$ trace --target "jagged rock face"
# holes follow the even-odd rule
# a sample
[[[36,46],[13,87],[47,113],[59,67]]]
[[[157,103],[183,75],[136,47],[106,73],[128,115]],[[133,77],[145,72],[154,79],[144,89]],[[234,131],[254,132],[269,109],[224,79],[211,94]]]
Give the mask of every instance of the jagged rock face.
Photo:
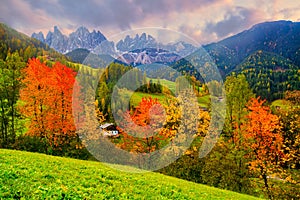
[[[125,53],[118,59],[128,64],[134,65],[144,64],[159,63],[163,63],[165,64],[174,62],[180,59],[181,57],[175,53],[166,50],[154,48],[146,48],[142,49],[139,49]]]
[[[32,37],[44,42],[59,52],[65,54],[77,49],[84,49],[88,50],[92,53],[99,55],[109,55],[125,63],[137,65],[144,64],[148,64],[156,62],[163,63],[170,63],[176,61],[184,56],[188,55],[197,48],[192,45],[184,42],[180,42],[169,44],[163,44],[156,41],[154,37],[145,33],[140,35],[136,34],[133,38],[127,35],[124,39],[119,41],[116,45],[112,42],[108,41],[100,31],[95,31],[90,32],[86,27],[80,27],[74,32],[73,32],[68,36],[63,35],[56,25],[54,28],[54,32],[49,31],[45,39],[42,32],[32,34]]]
[[[190,44],[181,41],[176,43],[168,44],[163,44],[156,41],[151,35],[147,35],[143,33],[139,36],[137,33],[133,39],[127,35],[124,39],[119,41],[116,45],[116,47],[119,51],[124,53],[118,58],[123,62],[134,65],[156,63],[171,63],[194,52],[197,48]]]
[[[72,50],[79,48],[83,48],[85,49],[92,50],[96,48],[98,46],[104,41],[106,40],[105,36],[99,31],[98,32],[94,31],[90,33],[85,27],[80,27],[74,32],[70,34],[68,42],[69,49]]]
[[[68,37],[62,34],[59,30],[57,26],[54,27],[54,32],[49,31],[45,40],[43,33],[34,33],[33,32],[32,37],[44,42],[56,50],[61,53],[67,53],[73,50],[80,48],[89,49],[87,50],[92,50],[98,46],[102,42],[106,40],[105,36],[99,31],[94,31],[90,33],[87,28],[83,27],[79,27],[75,32],[71,33]]]
[[[32,38],[34,38],[44,43],[45,43],[45,39],[43,33],[41,32],[37,33],[33,33],[32,35]]]
[[[66,52],[68,47],[67,46],[68,40],[67,36],[63,35],[59,30],[57,26],[54,27],[54,32],[51,32],[49,31],[46,37],[46,43],[52,48],[53,48],[59,52],[64,53]]]
[[[131,51],[139,49],[150,48],[158,48],[159,46],[159,45],[154,38],[150,35],[146,36],[145,32],[144,34],[143,32],[140,37],[137,33],[136,36],[133,38],[132,38],[128,35],[126,36],[124,40],[120,40],[116,45],[116,48],[120,51],[124,52]]]

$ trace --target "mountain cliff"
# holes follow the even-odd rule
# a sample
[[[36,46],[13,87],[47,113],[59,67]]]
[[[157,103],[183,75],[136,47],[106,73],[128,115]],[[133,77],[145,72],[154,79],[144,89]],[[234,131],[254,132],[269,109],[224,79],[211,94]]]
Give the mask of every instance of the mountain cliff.
[[[95,30],[91,32],[86,28],[84,27],[80,27],[74,32],[69,35],[70,36],[63,35],[56,25],[53,32],[49,31],[45,38],[43,34],[44,33],[38,32],[40,33],[33,33],[31,37],[35,38],[47,44],[52,48],[53,48],[59,52],[64,54],[76,49],[81,48],[87,49],[88,50],[92,50],[98,46],[104,41],[106,40],[106,37],[99,31],[96,32]]]

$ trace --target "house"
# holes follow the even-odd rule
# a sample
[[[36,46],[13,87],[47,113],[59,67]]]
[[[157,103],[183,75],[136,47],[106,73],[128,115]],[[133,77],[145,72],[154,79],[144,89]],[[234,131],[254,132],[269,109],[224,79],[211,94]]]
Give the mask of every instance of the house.
[[[201,111],[208,111],[208,108],[206,107],[200,106]]]
[[[218,97],[218,101],[221,102],[225,101],[224,100],[224,98],[222,97]]]
[[[103,132],[103,136],[118,136],[119,132],[118,134],[118,130],[116,130],[116,128],[113,123],[107,123],[100,125],[100,128]]]

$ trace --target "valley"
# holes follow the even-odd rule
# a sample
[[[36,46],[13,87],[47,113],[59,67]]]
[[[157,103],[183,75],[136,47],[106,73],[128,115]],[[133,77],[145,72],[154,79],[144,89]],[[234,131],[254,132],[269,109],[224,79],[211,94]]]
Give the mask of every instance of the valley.
[[[197,46],[181,41],[165,44],[157,41],[155,37],[143,32],[134,36],[126,36],[118,42],[112,42],[99,30],[90,31],[83,26],[65,36],[57,26],[45,36],[42,32],[33,33],[31,37],[17,31],[4,24],[0,25],[0,198],[68,198],[72,199],[113,198],[135,199],[144,197],[156,199],[252,199],[260,198],[271,199],[299,199],[300,161],[300,100],[300,54],[300,22],[276,21],[261,23],[225,39],[201,46]],[[105,137],[99,126],[110,123],[118,137]],[[143,175],[116,171],[106,166],[111,164],[126,169],[144,170]]]

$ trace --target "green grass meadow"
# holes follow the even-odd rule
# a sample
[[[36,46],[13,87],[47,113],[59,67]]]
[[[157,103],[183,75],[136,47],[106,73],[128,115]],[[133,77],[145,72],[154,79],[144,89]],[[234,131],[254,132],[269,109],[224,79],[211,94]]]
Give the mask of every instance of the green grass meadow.
[[[297,108],[297,106],[292,104],[286,100],[284,99],[279,99],[274,101],[273,101],[270,106],[273,109],[279,108],[285,111],[288,111],[293,108]]]
[[[160,84],[165,87],[167,88],[175,94],[176,90],[176,86],[175,82],[170,81],[165,79],[151,79],[153,82],[153,83],[157,83],[158,81],[159,80]],[[147,78],[147,81],[151,80],[149,79],[151,78]]]
[[[50,156],[42,154],[0,149],[0,199],[227,199],[242,199],[249,200],[258,198],[250,196],[211,187],[151,172],[143,173],[131,173],[118,171],[98,162],[92,161],[85,161],[67,158]]]
[[[157,99],[161,104],[165,104],[166,102],[166,98],[170,98],[165,96],[167,95],[163,94],[151,94],[139,92],[134,92],[132,96],[131,95],[130,103],[131,105],[136,106],[141,102],[142,98],[148,97],[148,98],[150,97],[154,99]]]

